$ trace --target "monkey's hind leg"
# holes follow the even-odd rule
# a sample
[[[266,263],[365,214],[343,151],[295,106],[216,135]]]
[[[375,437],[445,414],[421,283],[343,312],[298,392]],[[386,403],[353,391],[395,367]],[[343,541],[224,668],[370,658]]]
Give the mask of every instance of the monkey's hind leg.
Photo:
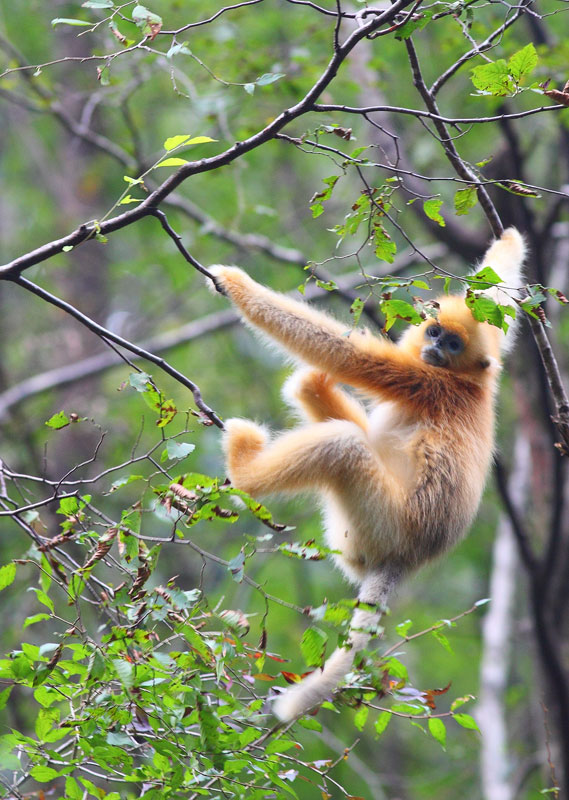
[[[252,421],[239,418],[227,419],[225,426],[225,432],[223,438],[223,447],[226,458],[226,463],[230,479],[237,488],[242,488],[239,484],[241,475],[248,464],[254,460],[256,455],[265,447],[268,437],[266,430]]]

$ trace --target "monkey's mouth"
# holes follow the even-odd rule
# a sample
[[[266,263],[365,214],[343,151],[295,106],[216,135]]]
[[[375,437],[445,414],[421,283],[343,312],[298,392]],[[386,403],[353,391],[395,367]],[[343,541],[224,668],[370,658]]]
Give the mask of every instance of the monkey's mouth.
[[[423,361],[433,366],[440,367],[448,366],[449,361],[448,357],[441,351],[441,349],[433,345],[424,346],[421,351],[421,357]]]

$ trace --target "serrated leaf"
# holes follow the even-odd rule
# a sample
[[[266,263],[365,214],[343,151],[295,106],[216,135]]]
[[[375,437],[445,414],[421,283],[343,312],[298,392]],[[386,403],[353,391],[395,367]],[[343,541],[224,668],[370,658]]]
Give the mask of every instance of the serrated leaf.
[[[454,206],[456,215],[465,215],[469,213],[470,209],[474,207],[478,201],[476,187],[473,186],[469,186],[459,190],[455,193],[454,200]]]
[[[55,430],[65,427],[70,424],[70,420],[66,415],[64,411],[61,411],[49,418],[45,423],[45,425]]]
[[[446,226],[446,222],[440,213],[440,209],[443,204],[443,200],[438,198],[433,198],[423,202],[423,208],[424,212],[428,218],[438,223],[442,227]]]
[[[494,96],[504,96],[514,92],[515,86],[510,75],[507,63],[504,59],[499,59],[493,62],[474,67],[471,71],[471,79],[474,86],[481,91],[490,93]]]
[[[444,749],[446,742],[446,728],[443,722],[440,718],[430,718],[428,721],[428,727],[429,731],[435,740],[439,742]]]
[[[518,83],[525,77],[531,73],[538,63],[538,56],[534,44],[531,42],[523,48],[512,55],[508,62],[508,70],[513,79]]]
[[[502,278],[494,271],[491,267],[487,266],[477,272],[473,275],[469,276],[465,279],[466,283],[467,283],[477,290],[483,290],[491,288],[495,285],[503,282]]]
[[[304,633],[302,637],[300,646],[303,657],[306,663],[310,667],[320,667],[324,660],[327,638],[327,634],[317,628],[308,628]]]
[[[413,324],[420,324],[423,320],[411,303],[395,298],[380,302],[380,309],[386,318],[385,325],[386,330],[390,329],[397,319],[400,319]]]

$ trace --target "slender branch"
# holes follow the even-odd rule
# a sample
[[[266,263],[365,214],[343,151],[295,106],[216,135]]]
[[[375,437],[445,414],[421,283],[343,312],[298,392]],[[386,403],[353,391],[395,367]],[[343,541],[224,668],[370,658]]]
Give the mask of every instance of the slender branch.
[[[466,164],[460,156],[444,123],[434,118],[434,125],[440,137],[440,141],[446,156],[459,176],[467,180],[471,179],[476,182],[477,176]],[[440,116],[438,107],[435,98],[428,89],[423,78],[417,54],[412,39],[408,38],[405,42],[411,66],[414,84],[421,95],[429,111],[436,116]],[[503,226],[495,208],[485,188],[478,185],[476,189],[479,202],[487,217],[495,236],[499,237],[503,231]]]
[[[561,437],[561,442],[556,445],[563,455],[569,455],[569,400],[564,387],[559,368],[542,322],[529,314],[528,320],[542,360],[549,386],[556,408],[556,415],[552,419]]]
[[[287,124],[311,110],[316,100],[334,79],[342,63],[359,42],[382,25],[393,20],[402,9],[411,4],[413,0],[396,0],[391,6],[352,33],[333,55],[320,77],[298,103],[286,109],[264,128],[242,142],[237,142],[231,147],[218,155],[185,164],[169,177],[138,206],[115,217],[96,224],[92,222],[84,223],[68,235],[48,243],[0,267],[0,279],[13,279],[29,267],[42,262],[70,247],[74,247],[93,236],[97,232],[105,235],[125,227],[149,215],[182,183],[191,176],[226,166],[238,158],[271,140]]]
[[[480,44],[461,56],[461,57],[434,81],[430,89],[431,96],[435,97],[440,90],[453,75],[459,70],[462,65],[476,56],[490,49],[495,39],[501,36],[520,16],[524,12],[525,8],[519,7],[513,15],[494,31]],[[523,7],[533,1],[531,0],[524,0]]]
[[[103,341],[109,340],[132,352],[136,355],[153,363],[191,391],[196,405],[208,419],[220,428],[224,428],[222,421],[215,413],[203,400],[198,386],[160,357],[132,343],[95,322],[71,305],[38,286],[22,276],[18,276],[13,282],[53,305],[61,309],[76,319],[87,328],[101,337]]]
[[[544,106],[515,113],[475,117],[446,117],[437,112],[388,105],[354,106],[349,106],[341,104],[316,104],[311,111],[323,113],[339,112],[364,115],[376,112],[383,112],[414,116],[418,118],[425,118],[451,125],[457,125],[486,124],[492,122],[499,122],[505,119],[519,119],[550,111],[561,111],[568,107],[559,104]]]

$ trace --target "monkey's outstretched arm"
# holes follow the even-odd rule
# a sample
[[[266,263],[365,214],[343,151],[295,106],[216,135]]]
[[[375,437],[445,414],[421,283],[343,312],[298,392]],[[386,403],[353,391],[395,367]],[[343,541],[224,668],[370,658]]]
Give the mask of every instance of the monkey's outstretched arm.
[[[341,323],[307,305],[270,290],[257,283],[238,267],[215,266],[211,270],[226,293],[247,321],[270,336],[299,358],[332,376],[335,380],[394,399],[400,399],[406,395],[414,405],[431,402],[438,389],[431,384],[442,385],[436,369],[422,363],[397,348],[393,343],[356,331],[350,331]]]

